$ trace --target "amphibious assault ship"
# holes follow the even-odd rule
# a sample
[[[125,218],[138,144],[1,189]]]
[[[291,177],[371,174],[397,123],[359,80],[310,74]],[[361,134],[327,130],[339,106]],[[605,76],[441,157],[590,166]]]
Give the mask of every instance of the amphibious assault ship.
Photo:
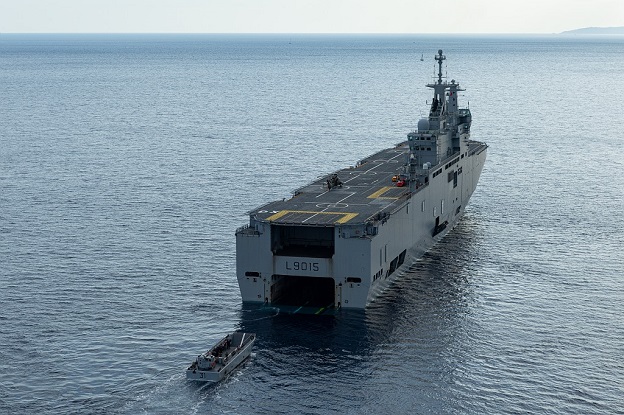
[[[296,190],[290,199],[272,202],[251,211],[249,224],[236,230],[237,251],[236,256],[237,277],[243,302],[318,308],[317,313],[334,308],[365,308],[394,280],[456,225],[477,185],[487,155],[487,144],[470,140],[471,114],[470,109],[458,107],[458,92],[463,90],[455,80],[447,82],[441,73],[445,56],[440,49],[435,57],[438,67],[437,79],[426,85],[434,92],[428,117],[419,120],[417,130],[407,134],[407,140],[361,160],[356,166],[340,170]]]

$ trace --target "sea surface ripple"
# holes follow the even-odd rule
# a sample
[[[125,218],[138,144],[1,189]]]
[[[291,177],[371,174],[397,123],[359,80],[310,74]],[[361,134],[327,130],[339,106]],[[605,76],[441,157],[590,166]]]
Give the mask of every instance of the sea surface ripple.
[[[624,37],[447,36],[1,35],[0,51],[0,413],[21,413],[412,414],[542,413],[547,414],[624,414],[624,253],[624,154],[620,90],[624,89]],[[242,305],[235,276],[235,229],[247,222],[246,211],[272,200],[288,197],[296,188],[405,139],[426,112],[436,50],[446,53],[449,76],[467,89],[459,99],[473,111],[473,138],[490,144],[488,158],[479,185],[459,225],[367,310],[327,316],[291,315]],[[234,328],[258,333],[253,358],[218,386],[187,383],[183,371],[196,355]]]

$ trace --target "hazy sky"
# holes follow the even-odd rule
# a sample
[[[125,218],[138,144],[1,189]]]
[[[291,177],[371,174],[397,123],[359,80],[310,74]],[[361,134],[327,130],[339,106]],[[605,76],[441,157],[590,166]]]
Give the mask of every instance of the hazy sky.
[[[554,33],[577,28],[593,26],[624,26],[624,0],[372,0],[0,0],[0,33],[67,33],[74,32],[103,33],[107,32],[138,33],[333,33]]]

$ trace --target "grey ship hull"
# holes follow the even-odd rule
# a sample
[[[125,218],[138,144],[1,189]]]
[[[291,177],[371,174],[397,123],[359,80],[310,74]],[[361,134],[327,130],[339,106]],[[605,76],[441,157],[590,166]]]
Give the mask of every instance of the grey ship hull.
[[[401,157],[408,153],[407,142],[376,154],[358,167],[337,172],[344,182],[343,186],[327,191],[323,180],[312,183],[298,191],[293,199],[271,203],[251,212],[251,224],[237,231],[237,276],[243,302],[324,307],[364,308],[378,296],[381,292],[457,224],[477,185],[487,155],[487,145],[472,141],[463,155],[457,154],[430,168],[428,183],[413,191],[393,186],[392,178],[399,170]],[[330,233],[334,248],[315,245],[313,229],[324,229],[322,238]],[[293,240],[303,239],[289,249],[279,248],[280,231],[292,232]],[[456,188],[449,178],[449,172],[459,172]],[[459,157],[459,161],[445,169],[446,164]],[[297,228],[310,229],[297,236]]]
[[[328,308],[363,308],[376,299],[382,291],[456,225],[477,185],[487,154],[487,144],[470,140],[471,112],[458,106],[458,91],[463,91],[455,81],[443,82],[442,63],[446,58],[440,49],[435,58],[439,66],[438,81],[427,85],[434,93],[428,118],[419,121],[417,130],[407,134],[408,140],[360,161],[356,167],[344,169],[295,191],[291,199],[273,202],[251,211],[249,224],[237,230],[237,277],[243,301],[300,307],[318,307],[319,312]]]

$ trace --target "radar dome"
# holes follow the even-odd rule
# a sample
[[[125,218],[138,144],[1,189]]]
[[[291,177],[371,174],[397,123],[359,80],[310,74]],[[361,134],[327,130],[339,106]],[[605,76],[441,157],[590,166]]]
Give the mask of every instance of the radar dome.
[[[429,130],[430,128],[429,120],[425,118],[421,119],[420,119],[418,123],[418,131],[420,132]]]

